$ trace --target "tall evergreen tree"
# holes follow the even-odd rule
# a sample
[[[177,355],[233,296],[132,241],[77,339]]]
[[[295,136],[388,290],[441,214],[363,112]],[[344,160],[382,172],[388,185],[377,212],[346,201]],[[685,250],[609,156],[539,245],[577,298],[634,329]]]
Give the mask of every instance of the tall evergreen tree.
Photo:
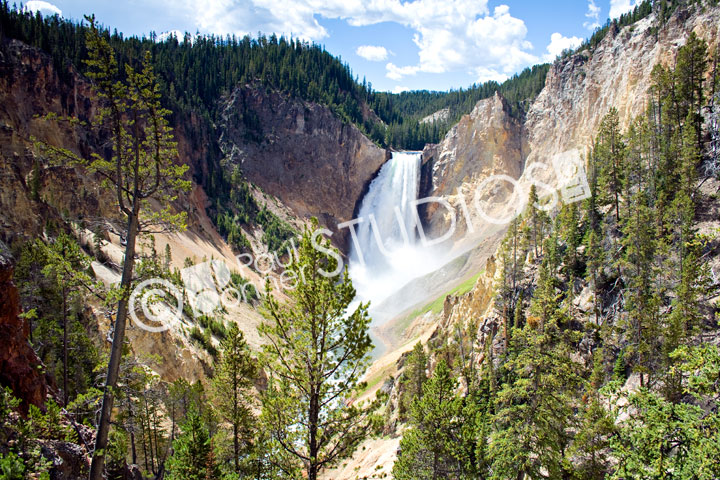
[[[533,327],[530,322],[514,334],[513,347],[515,351],[506,368],[511,371],[511,380],[499,391],[497,411],[492,420],[495,429],[490,435],[489,454],[492,465],[490,478],[497,479],[518,478],[571,478],[571,468],[568,455],[573,432],[577,427],[577,419],[574,413],[576,406],[576,394],[581,382],[580,365],[570,359],[570,344],[567,337],[568,333],[561,330],[554,315],[546,324]]]
[[[140,72],[127,65],[124,84],[120,79],[120,70],[113,49],[97,28],[94,17],[88,17],[90,25],[87,35],[89,77],[94,81],[97,94],[103,105],[100,109],[93,125],[97,130],[110,132],[112,148],[107,158],[94,152],[88,159],[63,149],[43,145],[57,160],[84,167],[101,178],[103,186],[113,192],[117,200],[117,206],[127,220],[126,244],[117,310],[115,318],[113,341],[90,476],[90,480],[101,480],[104,469],[104,456],[109,432],[114,399],[114,390],[117,384],[124,341],[130,291],[133,278],[136,240],[140,232],[153,226],[183,227],[186,214],[173,212],[171,204],[180,190],[189,189],[190,183],[182,178],[189,167],[176,164],[177,151],[167,119],[169,112],[161,106],[159,87],[151,65],[149,52],[145,56]],[[165,207],[160,213],[146,208],[151,198],[156,200]]]
[[[221,473],[216,461],[212,442],[200,418],[196,413],[191,412],[182,428],[182,432],[173,444],[173,455],[168,459],[166,479],[171,480],[213,480],[221,478]]]
[[[617,110],[613,107],[603,119],[600,126],[598,147],[597,151],[599,167],[598,172],[598,181],[599,191],[603,193],[603,204],[612,204],[615,212],[616,222],[620,221],[620,211],[619,207],[624,171],[624,144],[619,124],[619,116]]]
[[[251,390],[256,373],[256,366],[250,354],[249,348],[237,324],[233,322],[229,327],[226,337],[221,344],[220,356],[212,382],[213,388],[213,406],[218,411],[221,418],[230,424],[232,429],[233,457],[234,470],[237,474],[241,474],[241,455],[248,456],[252,445],[253,432],[255,419],[252,410]]]
[[[475,446],[474,441],[469,449],[463,441],[463,425],[474,426],[475,417],[465,418],[468,411],[464,409],[463,397],[456,395],[457,382],[452,376],[452,372],[443,358],[438,364],[432,376],[423,387],[423,395],[414,401],[411,410],[411,428],[406,431],[400,444],[400,454],[393,467],[392,476],[399,480],[437,480],[443,478],[468,479],[477,478],[474,462]]]
[[[685,44],[678,51],[675,69],[675,75],[677,87],[678,117],[683,120],[688,116],[690,121],[694,128],[696,148],[701,148],[702,131],[702,109],[705,105],[705,93],[704,82],[708,64],[707,46],[706,42],[698,37],[695,32],[691,32]]]
[[[268,386],[262,396],[262,421],[274,440],[294,461],[286,467],[286,472],[292,472],[297,462],[301,463],[309,480],[316,480],[319,472],[351,454],[375,422],[374,403],[368,406],[353,404],[351,398],[365,386],[359,379],[368,364],[372,343],[368,334],[369,320],[366,304],[361,304],[351,313],[346,312],[356,294],[346,270],[339,278],[328,275],[337,269],[337,253],[329,254],[329,242],[321,240],[323,251],[313,247],[313,234],[307,227],[300,241],[297,255],[287,268],[286,273],[296,280],[295,288],[289,291],[290,302],[282,305],[269,290],[266,295],[265,307],[268,320],[259,329],[269,343],[264,348],[264,365],[269,374]]]
[[[548,219],[547,214],[544,210],[540,209],[539,198],[537,194],[537,190],[535,184],[531,184],[528,201],[524,216],[529,224],[529,230],[531,237],[531,243],[535,258],[539,258],[542,253],[542,246],[544,238],[545,230]]]
[[[654,279],[657,272],[654,263],[656,230],[652,212],[645,190],[637,190],[630,200],[629,215],[623,219],[622,228],[624,235],[621,241],[623,248],[620,264],[626,286],[624,293],[629,335],[632,340],[632,353],[636,358],[635,368],[640,372],[641,384],[645,384],[645,374],[654,371],[658,364],[652,359],[657,359],[658,347],[657,341],[659,333],[658,329],[659,321],[658,315],[659,299],[655,293]]]
[[[74,301],[81,300],[80,296],[83,292],[87,293],[96,287],[86,272],[90,264],[89,258],[81,249],[75,240],[66,234],[61,234],[47,246],[41,242],[37,244],[45,249],[45,255],[47,262],[42,271],[44,275],[54,283],[60,295],[61,301],[60,312],[62,328],[62,362],[63,368],[62,379],[63,404],[67,407],[70,397],[69,373],[70,368],[69,352],[71,348],[70,339],[75,322],[71,310],[71,305]]]
[[[428,358],[424,348],[421,342],[417,342],[408,356],[406,361],[404,371],[400,383],[402,393],[399,402],[400,418],[405,420],[414,400],[422,396],[423,387],[427,379]]]

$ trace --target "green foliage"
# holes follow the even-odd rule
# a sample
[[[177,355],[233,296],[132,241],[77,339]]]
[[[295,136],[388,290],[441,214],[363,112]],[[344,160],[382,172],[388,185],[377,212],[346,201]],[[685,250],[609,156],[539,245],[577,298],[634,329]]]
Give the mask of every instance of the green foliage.
[[[62,387],[63,401],[68,403],[94,386],[95,372],[100,360],[98,350],[90,337],[94,326],[83,313],[83,305],[88,295],[101,289],[87,273],[90,260],[73,238],[61,232],[56,238],[46,241],[36,240],[23,245],[20,251],[15,277],[23,304],[28,310],[26,317],[30,322],[32,346],[48,370]],[[82,421],[85,417],[76,419]]]
[[[108,448],[107,463],[106,467],[108,480],[123,480],[127,464],[126,460],[128,453],[127,443],[128,441],[127,437],[123,431],[118,429],[113,429],[110,433],[109,437]]]
[[[599,399],[593,396],[588,402],[583,411],[578,430],[573,440],[571,455],[575,457],[574,473],[576,477],[589,480],[593,479],[602,480],[611,470],[612,462],[610,446],[617,429],[615,425],[613,416],[604,408]]]
[[[77,441],[77,436],[75,431],[65,422],[63,422],[61,410],[57,403],[49,399],[46,403],[46,413],[41,412],[39,408],[34,405],[29,405],[28,419],[24,426],[26,433],[33,438],[38,438],[67,441]]]
[[[0,393],[0,479],[22,479],[31,478],[41,480],[49,480],[52,462],[43,456],[42,445],[48,440],[72,441],[76,440],[75,432],[62,417],[60,409],[55,401],[49,400],[47,404],[47,414],[42,413],[35,405],[30,405],[28,417],[24,418],[14,411],[22,404],[19,399],[15,398],[9,388],[1,388]]]
[[[286,245],[286,241],[293,237],[295,232],[289,225],[281,220],[264,206],[258,212],[256,219],[257,223],[263,228],[263,235],[262,240],[267,245],[269,252],[282,252]]]
[[[272,293],[268,284],[264,305],[267,321],[261,325],[260,332],[268,341],[263,350],[263,364],[268,375],[268,387],[262,394],[262,422],[274,441],[290,458],[290,463],[280,464],[288,471],[295,470],[300,462],[311,480],[316,480],[319,471],[350,455],[366,436],[376,420],[373,410],[378,406],[372,404],[368,406],[351,403],[350,399],[365,388],[359,378],[368,364],[372,344],[368,332],[370,321],[365,303],[348,313],[347,309],[356,294],[346,270],[340,277],[331,275],[337,269],[339,256],[335,250],[331,256],[313,247],[312,233],[317,224],[315,219],[311,228],[304,231],[298,250],[298,258],[293,258],[285,273],[296,280],[295,288],[287,292],[292,301],[282,305]],[[324,249],[330,249],[329,241],[319,238]]]
[[[520,116],[544,86],[549,64],[544,64],[527,68],[501,84],[494,81],[490,81],[464,89],[452,90],[448,92],[429,91],[425,90],[403,92],[399,94],[376,92],[369,100],[370,105],[378,115],[388,126],[385,136],[385,144],[393,147],[420,151],[426,143],[438,143],[451,126],[458,122],[463,115],[469,113],[479,100],[490,98],[498,91],[509,103],[511,114]],[[449,109],[447,120],[430,123],[420,124],[419,120],[443,109]],[[370,136],[375,140],[380,139],[382,144],[382,130],[374,127]]]
[[[197,316],[197,321],[204,330],[209,330],[211,334],[220,340],[225,339],[228,333],[227,327],[223,321],[213,316],[203,315]]]
[[[167,462],[167,470],[166,479],[171,480],[208,480],[221,478],[221,473],[215,459],[213,444],[199,416],[195,413],[190,413],[186,421],[181,428],[183,433],[173,442],[173,453]]]
[[[400,454],[393,467],[392,476],[398,480],[407,479],[434,479],[444,477],[463,479],[477,479],[474,463],[475,443],[465,441],[466,428],[474,428],[475,418],[473,410],[465,408],[465,400],[455,394],[457,384],[444,360],[437,365],[433,375],[422,388],[422,396],[416,398],[411,407],[411,427],[403,436],[400,446]]]
[[[631,11],[623,14],[618,18],[612,20],[608,19],[605,25],[597,29],[588,40],[585,41],[574,51],[579,52],[587,48],[592,52],[605,37],[609,32],[617,33],[621,28],[632,24],[646,17],[652,13],[652,8],[653,2],[650,0],[644,0]],[[678,0],[672,0],[672,5],[671,10],[667,8],[667,2],[662,2],[663,8],[663,18],[667,18],[672,10],[678,4]]]
[[[262,227],[263,231],[262,241],[271,253],[283,254],[289,240],[296,234],[295,230],[289,225],[268,209],[266,205],[260,206],[251,192],[248,184],[242,175],[239,167],[235,167],[230,179],[226,179],[226,174],[222,172],[221,190],[213,207],[209,210],[209,214],[217,226],[219,233],[225,237],[230,245],[239,252],[250,252],[252,248],[241,227],[255,225]]]
[[[551,478],[565,478],[571,468],[567,452],[572,440],[571,430],[577,428],[578,421],[574,413],[577,403],[577,393],[582,381],[580,366],[570,358],[572,333],[562,330],[558,325],[559,321],[554,314],[536,329],[529,322],[522,330],[514,329],[512,351],[507,367],[513,374],[497,395],[498,406],[492,421],[495,428],[490,437],[489,454],[492,464],[492,478],[503,479],[517,476],[521,473],[532,478],[539,478],[545,470]]]
[[[624,413],[628,415],[617,436],[612,439],[613,452],[618,459],[618,468],[611,478],[650,478],[713,479],[720,475],[720,468],[716,461],[720,453],[720,448],[717,441],[720,436],[720,415],[714,410],[707,412],[698,405],[688,402],[672,402],[657,393],[644,389],[630,395],[628,405],[616,406],[618,413]],[[699,400],[717,398],[718,390],[717,374],[720,355],[716,346],[706,345],[690,349],[684,348],[672,353],[681,362],[676,371],[682,376],[686,392]],[[701,372],[698,378],[695,372]]]
[[[214,406],[223,420],[230,424],[233,447],[229,456],[233,459],[235,473],[240,474],[244,472],[252,471],[252,463],[249,458],[252,452],[255,434],[255,417],[252,411],[252,405],[253,401],[251,392],[253,381],[257,374],[257,367],[242,333],[235,322],[231,324],[226,337],[221,346],[221,352],[212,383]]]
[[[423,387],[427,378],[426,370],[428,366],[428,358],[421,343],[418,341],[406,359],[404,372],[399,381],[401,394],[399,401],[399,415],[401,420],[406,420],[412,405],[415,399],[419,399],[423,393]]]
[[[217,357],[218,351],[214,344],[212,340],[212,334],[209,329],[205,330],[200,329],[196,324],[190,330],[189,334],[189,338],[197,344],[204,349],[213,357]]]
[[[10,452],[5,455],[0,455],[0,479],[5,480],[25,480],[26,470],[24,463],[18,455],[13,452]]]
[[[259,299],[258,293],[257,289],[253,283],[246,279],[236,272],[231,272],[231,282],[232,286],[240,292],[241,300],[251,302]]]
[[[617,110],[613,107],[603,119],[595,146],[593,154],[597,156],[600,167],[598,173],[598,191],[601,192],[598,205],[613,205],[617,222],[620,220],[619,203],[624,177],[625,147],[619,127],[619,118]]]

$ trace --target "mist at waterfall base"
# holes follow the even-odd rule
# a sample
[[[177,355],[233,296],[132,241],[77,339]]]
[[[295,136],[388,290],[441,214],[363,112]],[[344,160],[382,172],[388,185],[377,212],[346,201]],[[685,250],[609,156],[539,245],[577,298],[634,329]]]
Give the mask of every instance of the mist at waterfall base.
[[[417,224],[420,218],[412,201],[417,200],[419,188],[421,152],[395,152],[390,160],[384,164],[362,201],[357,219],[361,221],[356,225],[357,243],[353,240],[349,258],[349,273],[357,292],[356,301],[371,301],[370,314],[376,328],[401,312],[389,309],[387,300],[396,292],[413,280],[438,269],[447,262],[446,256],[438,247],[425,247],[419,239]],[[377,308],[384,302],[383,309]]]

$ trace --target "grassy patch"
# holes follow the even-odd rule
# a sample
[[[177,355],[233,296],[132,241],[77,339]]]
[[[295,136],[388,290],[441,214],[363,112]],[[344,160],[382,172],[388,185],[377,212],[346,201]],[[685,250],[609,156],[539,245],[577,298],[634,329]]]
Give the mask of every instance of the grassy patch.
[[[373,375],[367,380],[367,384],[364,390],[358,394],[358,397],[362,397],[364,395],[368,392],[373,390],[380,382],[386,380],[390,376],[389,374],[392,368],[392,365],[389,365]]]
[[[437,297],[436,299],[422,307],[415,310],[410,313],[401,321],[397,323],[393,329],[395,334],[400,334],[407,329],[407,328],[414,319],[429,312],[436,314],[440,313],[443,309],[445,298],[449,295],[462,295],[470,291],[474,286],[478,278],[484,273],[484,269],[483,269],[475,275],[469,278],[459,285]]]

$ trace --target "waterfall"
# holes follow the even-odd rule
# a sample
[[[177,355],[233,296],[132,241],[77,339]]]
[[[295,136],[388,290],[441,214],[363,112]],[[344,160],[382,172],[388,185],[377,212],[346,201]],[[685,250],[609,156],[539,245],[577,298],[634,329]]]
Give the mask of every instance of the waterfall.
[[[418,239],[416,206],[412,203],[417,199],[419,189],[421,152],[395,152],[390,160],[383,165],[362,201],[358,216],[359,223],[355,227],[358,242],[353,241],[351,246],[349,272],[361,301],[371,301],[371,306],[377,306],[413,279],[438,268],[437,262],[421,244]],[[381,323],[388,319],[376,310],[373,314],[374,323]]]

